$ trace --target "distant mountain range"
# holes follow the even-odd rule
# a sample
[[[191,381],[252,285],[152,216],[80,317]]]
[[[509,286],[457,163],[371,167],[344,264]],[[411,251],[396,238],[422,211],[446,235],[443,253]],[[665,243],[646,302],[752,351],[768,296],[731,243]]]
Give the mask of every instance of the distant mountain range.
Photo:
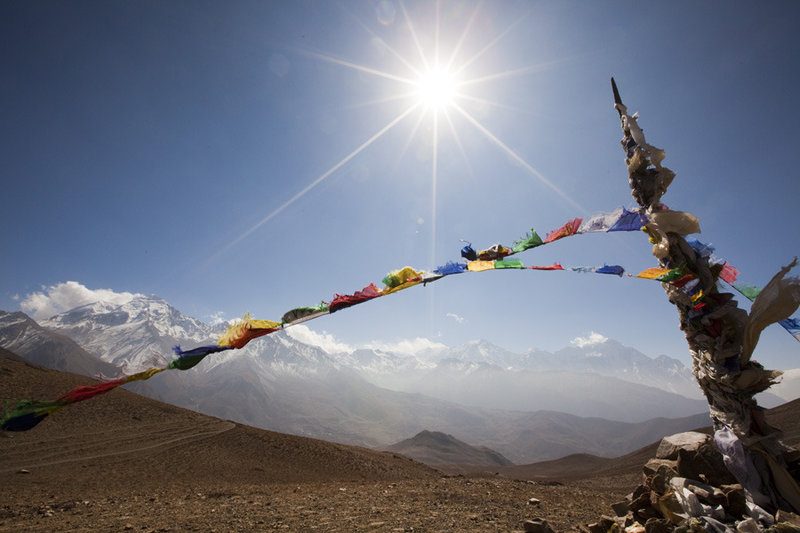
[[[678,360],[662,355],[654,359],[610,339],[599,342],[564,348],[554,353],[540,350],[530,350],[521,354],[514,353],[483,340],[470,342],[460,346],[404,357],[393,354],[374,352],[371,359],[365,351],[359,352],[360,368],[364,374],[391,386],[397,372],[392,372],[395,366],[406,375],[408,369],[427,370],[434,366],[460,367],[465,371],[486,367],[495,367],[500,370],[524,373],[529,372],[589,373],[616,378],[632,383],[654,387],[691,398],[701,399],[701,392],[689,369]]]
[[[706,403],[698,398],[692,375],[679,361],[663,356],[653,359],[611,340],[588,346],[566,348],[554,353],[533,351],[518,355],[481,340],[457,347],[430,349],[411,355],[372,350],[330,354],[281,332],[250,343],[245,348],[214,354],[189,371],[164,372],[148,381],[128,386],[131,390],[190,409],[272,430],[368,447],[384,447],[427,429],[444,432],[473,445],[490,447],[517,464],[556,458],[575,452],[612,457],[635,449],[668,434],[708,424]],[[166,363],[175,344],[188,348],[216,342],[217,328],[182,314],[160,298],[138,296],[125,304],[94,303],[73,309],[37,323],[22,313],[0,312],[0,345],[39,364],[91,375],[130,372]]]

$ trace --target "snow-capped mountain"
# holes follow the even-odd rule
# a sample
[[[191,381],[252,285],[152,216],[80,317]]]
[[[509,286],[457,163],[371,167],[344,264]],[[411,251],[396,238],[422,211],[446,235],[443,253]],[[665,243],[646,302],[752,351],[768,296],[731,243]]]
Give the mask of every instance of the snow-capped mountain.
[[[149,381],[130,384],[137,392],[185,407],[264,428],[340,442],[372,446],[388,445],[427,429],[447,432],[467,441],[488,446],[519,462],[556,458],[564,446],[547,444],[554,435],[527,431],[544,416],[557,426],[558,440],[577,443],[567,451],[612,455],[634,449],[619,446],[620,435],[632,435],[624,442],[645,444],[664,435],[658,433],[668,426],[672,432],[697,427],[698,418],[676,418],[706,411],[705,403],[643,385],[628,383],[596,373],[532,370],[558,364],[559,354],[536,353],[515,354],[484,341],[453,348],[438,348],[411,354],[368,349],[332,354],[280,332],[249,343],[245,348],[213,354],[189,371],[163,372]],[[68,337],[99,360],[116,363],[128,372],[163,364],[172,357],[171,348],[178,343],[186,349],[215,342],[222,330],[182,314],[163,300],[153,296],[136,296],[123,304],[95,303],[78,307],[41,322],[49,333]],[[612,372],[639,358],[609,357],[605,370]],[[597,419],[578,418],[590,416],[621,421],[606,423],[615,430],[600,438]],[[561,363],[589,357],[594,365],[601,357],[569,352],[561,356]],[[665,416],[674,418],[670,425],[662,422],[642,428],[638,421]],[[571,368],[586,369],[573,361]],[[612,439],[615,448],[604,449]]]
[[[655,387],[687,397],[701,399],[702,395],[694,377],[689,369],[679,361],[662,354],[652,359],[633,348],[625,346],[611,339],[582,346],[571,346],[560,350],[552,354],[540,351],[526,353],[527,370],[559,371],[593,373],[598,375],[615,377],[621,380]]]
[[[494,372],[500,371],[512,381],[524,381],[525,377],[545,373],[570,373],[603,376],[634,384],[652,387],[693,399],[702,399],[701,392],[690,370],[678,360],[662,355],[654,359],[610,339],[601,342],[565,348],[554,353],[540,350],[531,350],[518,354],[497,346],[485,340],[473,341],[457,347],[446,348],[424,356],[413,356],[363,349],[351,354],[334,355],[338,360],[360,372],[365,379],[384,387],[410,392],[426,392],[417,385],[435,372],[440,374],[443,380],[445,371],[457,379],[479,371]]]
[[[69,336],[85,349],[104,361],[123,367],[128,371],[142,370],[154,366],[154,362],[172,359],[172,347],[178,344],[200,345],[216,343],[217,329],[193,318],[185,316],[162,299],[152,296],[137,296],[122,305],[104,302],[96,302],[78,307],[40,322],[41,326]]]

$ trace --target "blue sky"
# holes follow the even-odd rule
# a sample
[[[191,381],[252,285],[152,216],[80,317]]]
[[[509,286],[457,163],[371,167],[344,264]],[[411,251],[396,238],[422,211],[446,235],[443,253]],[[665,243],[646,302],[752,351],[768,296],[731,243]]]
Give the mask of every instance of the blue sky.
[[[28,295],[70,280],[95,289],[160,295],[183,312],[206,320],[244,314],[278,321],[285,311],[354,291],[405,265],[427,270],[458,258],[463,238],[482,249],[498,242],[509,245],[533,226],[542,236],[572,218],[632,205],[609,81],[614,75],[630,111],[637,111],[649,143],[667,150],[665,164],[678,174],[663,202],[699,216],[703,239],[741,271],[740,279],[762,286],[800,251],[794,213],[800,190],[795,156],[799,142],[800,39],[794,26],[800,12],[798,2],[554,2],[244,1],[32,2],[11,0],[0,5],[0,153],[4,197],[0,218],[0,309],[17,310]],[[595,331],[654,356],[663,353],[689,362],[676,314],[657,282],[569,272],[500,271],[449,277],[426,287],[417,287],[308,323],[351,345],[425,338],[451,345],[482,338],[513,350],[558,349]],[[631,273],[655,265],[644,233],[581,235],[521,254],[524,264],[622,265]],[[438,58],[464,81],[453,103],[436,111],[421,104],[410,83]],[[755,356],[770,368],[797,368],[800,345],[776,325],[766,330]]]

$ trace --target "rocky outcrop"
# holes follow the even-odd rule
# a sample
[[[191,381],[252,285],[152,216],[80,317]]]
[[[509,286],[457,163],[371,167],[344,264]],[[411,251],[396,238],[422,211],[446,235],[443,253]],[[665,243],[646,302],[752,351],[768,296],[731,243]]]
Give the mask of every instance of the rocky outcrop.
[[[726,466],[722,455],[710,435],[697,432],[687,432],[663,438],[654,457],[643,466],[643,482],[623,500],[612,506],[613,514],[603,516],[596,522],[581,528],[591,533],[605,533],[612,531],[631,533],[702,532],[728,533],[743,532],[800,532],[800,516],[780,509],[774,515],[766,511],[752,500]]]

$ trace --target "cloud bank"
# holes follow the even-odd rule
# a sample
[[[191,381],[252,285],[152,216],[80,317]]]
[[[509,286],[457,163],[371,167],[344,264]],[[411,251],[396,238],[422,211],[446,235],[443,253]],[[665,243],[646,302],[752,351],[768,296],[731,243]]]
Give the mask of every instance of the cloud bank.
[[[446,345],[429,340],[429,339],[418,337],[414,339],[408,339],[395,342],[388,342],[374,341],[365,345],[364,347],[370,349],[394,353],[404,355],[415,355],[421,352],[431,350],[438,350],[447,348]]]
[[[446,349],[446,345],[423,338],[407,339],[394,342],[374,341],[358,346],[345,343],[337,339],[334,335],[324,331],[320,333],[313,330],[302,323],[285,329],[285,333],[296,341],[317,347],[329,354],[346,353],[351,353],[358,349],[370,349],[404,355],[414,355],[424,351]]]
[[[109,289],[90,289],[75,281],[69,281],[43,288],[43,292],[35,292],[28,295],[20,302],[21,310],[36,320],[42,320],[83,305],[99,302],[105,302],[120,305],[127,303],[135,297],[142,295],[126,292],[119,293]]]
[[[355,348],[336,339],[333,335],[326,332],[319,333],[302,324],[289,327],[284,330],[288,336],[302,343],[318,347],[329,354],[344,353],[352,353]]]

